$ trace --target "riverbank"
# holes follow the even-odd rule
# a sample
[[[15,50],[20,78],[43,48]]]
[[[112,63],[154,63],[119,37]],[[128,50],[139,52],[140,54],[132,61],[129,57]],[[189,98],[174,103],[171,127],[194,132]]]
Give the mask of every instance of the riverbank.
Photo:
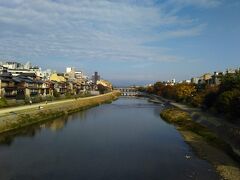
[[[177,102],[167,99],[164,98],[160,96],[154,95],[149,95],[150,98],[159,101],[160,104],[164,104],[166,108],[167,107],[175,107],[180,109],[183,111],[188,112],[192,119],[194,121],[201,125],[206,127],[216,134],[219,137],[229,144],[236,155],[237,154],[240,158],[240,126],[236,124],[230,122],[226,119],[224,117],[220,117],[210,113],[202,110],[201,108],[197,108],[189,106],[189,105]]]
[[[1,116],[0,117],[0,133],[2,133],[14,130],[20,128],[25,127],[32,124],[56,118],[73,113],[79,111],[83,110],[99,105],[103,103],[109,103],[118,98],[119,94],[120,95],[118,91],[114,91],[109,93],[101,95],[91,97],[74,99],[47,104],[36,105],[20,107],[18,108],[14,108],[4,109],[4,111],[0,111]]]
[[[225,179],[234,180],[240,178],[240,171],[239,164],[229,155],[233,154],[231,147],[219,138],[212,132],[205,127],[196,122],[193,121],[189,113],[178,108],[167,108],[160,113],[161,117],[168,122],[175,125],[184,138],[187,143],[190,144],[199,156],[213,164],[219,174]]]

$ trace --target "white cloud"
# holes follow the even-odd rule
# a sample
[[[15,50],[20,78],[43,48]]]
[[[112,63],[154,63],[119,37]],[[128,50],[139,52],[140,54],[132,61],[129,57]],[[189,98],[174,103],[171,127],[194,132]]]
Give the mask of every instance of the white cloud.
[[[15,0],[11,1],[7,0],[1,0],[0,5],[0,24],[1,28],[0,35],[0,41],[5,46],[0,46],[0,56],[7,57],[26,57],[30,58],[55,55],[71,58],[77,60],[100,60],[121,61],[176,61],[182,59],[159,48],[161,47],[156,48],[143,46],[144,43],[154,40],[165,40],[171,38],[190,37],[200,35],[205,26],[202,24],[196,24],[193,19],[186,18],[182,18],[176,15],[170,15],[163,6],[153,6],[151,1],[145,1],[146,7],[141,4],[131,4],[130,1],[116,1],[100,0],[90,1],[86,0],[80,1],[74,0],[60,1],[40,0]],[[198,0],[200,1],[183,0],[184,3],[205,5],[208,3],[212,6],[218,2],[215,0]],[[172,1],[179,2],[177,0]]]
[[[184,37],[188,37],[200,35],[202,33],[206,26],[206,24],[202,24],[191,28],[185,29],[179,29],[171,31],[166,32],[165,35],[165,36],[169,38]]]
[[[222,0],[169,0],[169,2],[174,3],[179,5],[190,6],[188,5],[193,6],[194,6],[206,8],[212,8],[218,6],[222,3]]]

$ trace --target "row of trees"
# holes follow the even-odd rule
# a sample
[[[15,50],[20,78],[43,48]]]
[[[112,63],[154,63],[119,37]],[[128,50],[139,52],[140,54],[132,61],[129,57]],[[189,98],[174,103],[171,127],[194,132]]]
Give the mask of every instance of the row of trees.
[[[162,82],[157,82],[152,86],[151,86],[144,90],[149,93],[154,94],[180,102],[191,104],[192,106],[199,107],[220,114],[224,115],[232,120],[239,121],[240,115],[240,73],[236,72],[235,74],[227,74],[222,77],[220,86],[199,85],[191,84],[177,84],[173,86],[163,84]]]

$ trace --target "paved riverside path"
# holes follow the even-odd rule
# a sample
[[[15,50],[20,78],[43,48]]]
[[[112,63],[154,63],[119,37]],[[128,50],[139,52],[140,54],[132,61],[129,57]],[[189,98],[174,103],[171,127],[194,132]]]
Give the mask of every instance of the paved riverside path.
[[[51,105],[61,104],[63,103],[72,102],[76,101],[75,97],[74,99],[59,100],[55,101],[48,101],[47,105],[45,102],[43,102],[30,105],[26,105],[14,107],[4,108],[5,109],[0,109],[0,116],[3,116],[9,113],[17,113],[18,111],[27,110],[36,109],[40,106],[44,108],[45,107]],[[86,99],[91,99],[97,97],[95,96],[90,96],[92,97],[78,98],[77,100]],[[103,95],[99,95],[97,96],[101,96]]]
[[[176,102],[172,100],[166,99],[160,96],[154,95],[153,94],[153,98],[159,99],[160,100],[164,103],[168,102],[168,104],[169,104],[180,109],[188,112],[192,116],[193,120],[197,121],[200,123],[202,122],[212,126],[214,126],[216,127],[225,125],[230,126],[234,126],[234,125],[228,122],[223,118],[217,117],[210,113],[206,112],[204,112],[201,108],[191,107],[188,105],[182,103]]]
[[[196,108],[188,106],[188,105],[176,102],[172,100],[166,99],[160,96],[154,95],[150,96],[154,99],[158,99],[167,105],[171,105],[178,108],[188,112],[194,121],[210,129],[232,146],[233,149],[236,154],[240,157],[240,129],[239,125],[233,124],[228,121],[223,117],[218,117],[213,114],[204,111],[200,108]]]

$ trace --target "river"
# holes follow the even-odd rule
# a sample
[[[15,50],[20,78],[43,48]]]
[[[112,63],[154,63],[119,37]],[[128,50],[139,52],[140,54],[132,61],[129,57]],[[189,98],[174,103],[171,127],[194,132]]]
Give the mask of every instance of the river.
[[[198,158],[193,152],[190,146],[186,144],[180,134],[173,126],[168,124],[160,118],[159,114],[161,110],[161,105],[150,103],[146,99],[128,98],[121,98],[111,104],[106,104],[65,117],[39,124],[11,133],[4,135],[0,135],[0,180],[29,180],[27,179],[42,180],[55,179],[60,180],[93,180],[97,179],[106,180],[159,180],[176,179],[180,180],[191,179],[219,179],[212,166],[207,162]]]

